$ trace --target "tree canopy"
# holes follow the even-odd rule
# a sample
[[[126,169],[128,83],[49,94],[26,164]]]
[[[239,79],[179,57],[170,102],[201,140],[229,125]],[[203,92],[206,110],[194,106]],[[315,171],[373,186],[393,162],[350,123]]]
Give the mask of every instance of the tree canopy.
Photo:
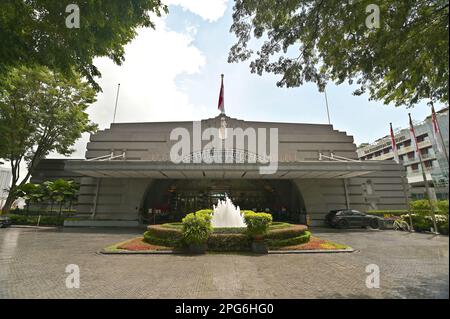
[[[86,77],[96,89],[100,89],[94,78],[102,75],[93,63],[93,58],[105,56],[110,58],[119,65],[124,61],[124,46],[134,38],[138,27],[154,27],[151,17],[152,13],[158,16],[167,11],[167,6],[163,5],[160,0],[101,0],[93,1],[85,0],[81,1],[63,0],[35,0],[29,1],[19,0],[1,0],[0,5],[0,75],[6,73],[11,67],[41,65],[68,75],[75,75],[75,71]],[[66,19],[72,11],[66,12],[67,6],[74,3],[78,4],[80,21],[79,28],[67,28]]]
[[[32,68],[22,67],[13,69],[0,83],[0,158],[9,161],[12,171],[12,185],[4,209],[9,210],[8,205],[12,204],[16,185],[23,185],[34,171],[38,162],[51,152],[56,152],[63,155],[68,155],[73,152],[72,146],[82,133],[95,131],[97,126],[90,121],[85,109],[96,100],[96,93],[89,83],[81,80],[80,76],[68,78],[59,73],[51,71],[45,67],[41,66]],[[28,171],[20,182],[20,163],[26,163]]]
[[[367,92],[370,98],[388,103],[412,106],[422,100],[436,101],[448,103],[449,53],[449,0],[389,0],[377,1],[369,0],[347,1],[305,0],[235,0],[231,31],[237,36],[237,43],[232,46],[229,55],[229,62],[251,60],[250,66],[251,72],[261,75],[265,72],[272,73],[280,76],[277,86],[296,87],[308,82],[315,82],[322,91],[329,80],[339,84],[347,81],[351,85],[355,80],[359,87],[353,94],[360,95]],[[374,11],[368,9],[378,4],[380,21],[379,27],[369,28],[365,21]],[[251,42],[252,38],[259,39],[256,43]]]

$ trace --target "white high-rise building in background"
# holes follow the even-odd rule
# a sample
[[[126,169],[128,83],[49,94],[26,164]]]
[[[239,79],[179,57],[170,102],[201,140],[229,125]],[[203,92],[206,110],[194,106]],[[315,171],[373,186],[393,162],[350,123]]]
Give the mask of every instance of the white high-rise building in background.
[[[11,170],[7,168],[1,167],[0,168],[0,208],[2,208],[4,203],[5,202],[8,195],[8,188],[9,188],[12,176]]]
[[[440,150],[433,132],[433,127],[431,115],[421,122],[414,123],[415,130],[419,148],[423,159],[427,181],[438,199],[449,199],[449,194],[448,188],[449,184],[449,166],[444,152]],[[405,166],[412,199],[420,199],[424,198],[424,183],[421,169],[419,159],[414,149],[414,143],[411,139],[409,126],[396,131],[395,136],[400,162]],[[366,143],[359,146],[357,151],[359,159],[364,160],[383,160],[394,159],[394,155],[390,136],[386,135],[372,143]],[[445,149],[449,152],[449,110],[448,107],[437,112],[437,118],[444,141]],[[389,132],[389,126],[386,124],[386,132]]]

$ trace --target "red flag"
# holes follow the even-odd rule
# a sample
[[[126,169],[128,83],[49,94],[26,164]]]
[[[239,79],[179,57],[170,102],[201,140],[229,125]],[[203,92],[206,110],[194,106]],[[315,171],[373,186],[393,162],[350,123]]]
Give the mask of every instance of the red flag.
[[[218,105],[218,109],[222,112],[220,113],[225,113],[224,104],[224,86],[223,79],[224,75],[222,73],[221,78],[222,76],[220,92],[219,96]]]
[[[415,146],[416,155],[420,157],[421,156],[420,151],[418,145],[416,136],[413,123],[412,122],[411,115],[409,112],[409,118],[410,130],[411,140],[414,142]]]
[[[443,151],[442,146],[439,140],[440,130],[439,125],[435,111],[433,104],[431,107],[432,113],[432,117],[433,133],[436,144],[440,153],[441,152]]]
[[[390,123],[390,130],[391,142],[394,156],[394,160],[398,163],[399,163],[398,149],[396,143],[394,134],[392,126],[392,123]]]

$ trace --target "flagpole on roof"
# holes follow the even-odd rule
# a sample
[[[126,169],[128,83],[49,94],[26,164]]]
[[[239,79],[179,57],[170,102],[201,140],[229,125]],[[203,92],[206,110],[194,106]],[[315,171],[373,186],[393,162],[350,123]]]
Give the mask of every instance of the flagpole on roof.
[[[120,83],[118,83],[116,98],[115,105],[114,113],[113,118],[113,123],[115,123],[116,114],[118,102],[119,93],[120,87]]]
[[[324,88],[324,92],[326,105],[327,114],[328,120],[328,124],[331,125],[330,116],[329,107],[327,95],[326,88]]]
[[[224,97],[224,74],[221,74],[221,86],[220,90],[219,97],[218,107],[223,115],[225,114]]]

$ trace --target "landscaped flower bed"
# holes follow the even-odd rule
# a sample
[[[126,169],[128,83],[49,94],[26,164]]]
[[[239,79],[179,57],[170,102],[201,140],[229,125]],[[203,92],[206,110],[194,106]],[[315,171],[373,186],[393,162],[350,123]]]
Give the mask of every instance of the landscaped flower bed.
[[[131,251],[135,252],[144,251],[172,250],[179,252],[204,253],[205,251],[218,252],[245,252],[250,251],[261,254],[266,253],[270,250],[303,250],[314,249],[327,250],[348,248],[346,246],[315,238],[309,246],[311,235],[306,225],[297,225],[272,221],[272,215],[265,213],[256,213],[252,211],[245,211],[243,218],[247,227],[219,227],[213,228],[211,224],[211,210],[202,210],[195,213],[187,214],[181,223],[169,223],[149,226],[143,237],[135,238],[126,242],[111,246],[104,250],[117,252],[124,251]]]
[[[307,230],[307,226],[303,225],[296,225],[285,223],[272,223],[269,227],[267,233],[260,237],[270,249],[279,247],[297,245],[305,243],[309,241],[310,234]],[[246,232],[246,229],[238,228],[215,228],[209,236],[207,242],[208,251],[249,251],[251,246],[251,239]],[[180,248],[184,247],[181,223],[169,223],[171,224],[154,225],[148,226],[148,230],[144,235],[144,241],[150,244],[169,247]]]
[[[171,247],[169,247],[151,244],[145,241],[143,237],[137,237],[123,242],[112,245],[106,248],[105,251],[109,252],[132,251],[171,251],[174,249]]]
[[[222,251],[250,251],[250,242],[247,237],[242,238],[240,234],[235,234],[232,236],[228,236],[231,234],[219,234],[221,233],[211,235],[212,240],[208,242],[208,250],[213,252]],[[146,242],[143,237],[138,237],[110,246],[105,249],[105,252],[143,252],[174,251],[181,252],[183,251],[171,247],[156,245]],[[301,244],[285,246],[270,247],[271,250],[288,251],[304,251],[313,250],[318,251],[343,250],[347,250],[351,247],[348,246],[322,239],[311,235],[308,242]],[[222,237],[220,236],[227,235],[227,239],[221,238],[218,241],[215,236]],[[241,244],[245,242],[244,248],[243,250]],[[236,239],[237,236],[240,239]]]
[[[297,245],[288,246],[284,246],[276,248],[276,250],[345,250],[350,248],[351,247],[345,245],[318,238],[319,237],[311,236],[309,242]]]

